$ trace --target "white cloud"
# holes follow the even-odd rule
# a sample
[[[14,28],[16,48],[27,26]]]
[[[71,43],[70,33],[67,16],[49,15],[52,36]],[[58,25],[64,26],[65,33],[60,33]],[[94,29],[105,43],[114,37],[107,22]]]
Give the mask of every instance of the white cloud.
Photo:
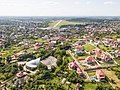
[[[115,5],[117,3],[112,1],[107,1],[103,3],[105,4],[103,5]]]
[[[52,5],[58,5],[60,3],[53,1],[48,1],[46,2],[45,3],[45,4]]]
[[[74,4],[78,5],[82,3],[78,1],[76,1],[75,0]]]
[[[87,1],[86,4],[88,5],[92,3],[91,1]]]

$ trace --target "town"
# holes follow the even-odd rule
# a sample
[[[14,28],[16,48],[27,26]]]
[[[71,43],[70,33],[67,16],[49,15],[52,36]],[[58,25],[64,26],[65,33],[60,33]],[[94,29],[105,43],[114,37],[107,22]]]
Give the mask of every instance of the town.
[[[120,88],[120,17],[110,17],[106,18],[102,17],[86,17],[82,18],[78,17],[0,17],[0,90],[119,90]]]

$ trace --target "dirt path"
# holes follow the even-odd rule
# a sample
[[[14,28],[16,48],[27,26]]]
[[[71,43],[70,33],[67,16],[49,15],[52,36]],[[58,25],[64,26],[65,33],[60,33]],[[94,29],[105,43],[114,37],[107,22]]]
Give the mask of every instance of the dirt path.
[[[115,81],[114,82],[117,84],[109,83],[111,84],[113,88],[119,87],[120,89],[120,81],[113,71],[103,70],[107,77],[111,80],[111,79]]]

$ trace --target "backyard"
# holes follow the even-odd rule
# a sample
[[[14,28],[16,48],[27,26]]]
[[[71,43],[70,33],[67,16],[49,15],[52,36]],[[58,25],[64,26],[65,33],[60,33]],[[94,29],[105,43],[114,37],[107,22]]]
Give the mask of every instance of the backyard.
[[[85,50],[88,51],[95,49],[96,48],[92,45],[90,44],[87,44],[83,45]]]

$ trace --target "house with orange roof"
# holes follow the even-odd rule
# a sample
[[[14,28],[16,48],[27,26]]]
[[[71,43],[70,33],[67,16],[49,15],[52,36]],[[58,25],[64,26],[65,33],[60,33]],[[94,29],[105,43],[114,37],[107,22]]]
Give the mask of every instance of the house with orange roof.
[[[95,61],[94,57],[90,56],[89,56],[85,59],[88,65],[89,64],[95,65],[96,62]]]

